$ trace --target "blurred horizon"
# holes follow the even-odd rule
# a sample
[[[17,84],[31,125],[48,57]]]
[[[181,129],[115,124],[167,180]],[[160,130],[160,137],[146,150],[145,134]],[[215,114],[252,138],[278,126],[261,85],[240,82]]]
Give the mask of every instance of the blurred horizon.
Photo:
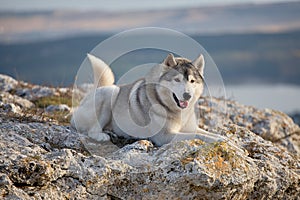
[[[81,0],[63,1],[56,0],[50,1],[30,0],[26,1],[16,0],[0,0],[0,73],[7,74],[22,80],[38,84],[70,86],[74,80],[77,70],[87,54],[100,42],[115,34],[129,29],[147,27],[160,27],[167,28],[181,32],[190,36],[202,45],[208,52],[216,63],[222,75],[225,85],[230,87],[229,95],[248,104],[252,102],[260,108],[270,104],[277,109],[287,111],[300,110],[296,98],[300,99],[300,1],[266,0],[206,0],[184,1],[174,0],[141,2],[136,0],[130,1],[117,0],[108,2],[101,0],[92,0],[83,4]],[[145,57],[154,60],[164,55],[152,55],[147,52],[131,58],[122,67],[127,69],[142,62]],[[285,102],[290,101],[291,107],[282,108],[282,98],[265,94],[268,90],[275,95],[286,96]],[[125,71],[116,69],[115,73],[119,76]],[[249,91],[249,96],[245,99],[244,89]]]
[[[222,1],[218,0],[208,1],[189,1],[184,6],[182,1],[175,1],[167,0],[157,6],[157,0],[148,6],[149,3],[137,4],[135,0],[129,3],[121,1],[112,1],[116,3],[105,3],[101,4],[102,1],[92,1],[87,5],[79,4],[80,0],[73,0],[74,4],[70,4],[63,1],[51,1],[51,3],[45,3],[45,1],[31,0],[24,2],[17,0],[8,1],[0,0],[3,2],[0,8],[0,43],[12,44],[19,43],[40,41],[92,34],[113,34],[133,28],[146,27],[161,27],[173,29],[187,34],[200,35],[209,35],[263,33],[279,33],[300,30],[300,1],[291,1],[269,0],[260,1],[256,0],[246,0],[240,1],[234,0]],[[135,8],[129,5],[136,4]]]
[[[89,0],[88,3],[83,4],[81,0],[73,0],[67,1],[55,0],[47,1],[47,2],[39,0],[29,0],[25,1],[19,0],[0,0],[1,8],[0,6],[0,11],[26,12],[41,11],[67,10],[89,11],[94,10],[111,12],[130,11],[161,10],[175,9],[182,8],[188,8],[218,6],[238,5],[249,4],[269,4],[276,3],[297,2],[297,0],[197,0],[189,1],[173,0],[169,0],[159,1],[161,0],[144,1],[142,4],[140,0],[123,1],[121,0],[106,1],[104,0]]]

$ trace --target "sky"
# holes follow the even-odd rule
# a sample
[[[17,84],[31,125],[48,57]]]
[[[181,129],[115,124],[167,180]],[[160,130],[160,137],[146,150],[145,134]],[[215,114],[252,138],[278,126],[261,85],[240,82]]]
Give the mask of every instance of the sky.
[[[153,0],[149,1],[133,0],[113,0],[109,1],[105,0],[70,0],[66,1],[60,0],[0,0],[0,11],[34,11],[51,10],[58,9],[93,10],[116,11],[126,11],[160,9],[173,8],[202,6],[219,5],[249,3],[264,3],[281,2],[285,2],[288,0],[223,0],[190,0],[186,1],[178,0]]]

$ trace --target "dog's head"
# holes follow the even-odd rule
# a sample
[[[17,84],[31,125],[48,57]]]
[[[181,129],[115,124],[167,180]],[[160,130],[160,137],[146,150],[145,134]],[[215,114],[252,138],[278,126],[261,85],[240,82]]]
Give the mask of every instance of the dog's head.
[[[178,57],[174,57],[173,54],[169,54],[165,59],[161,65],[162,67],[162,71],[160,77],[159,84],[163,87],[160,87],[160,92],[165,93],[164,97],[168,102],[173,103],[174,107],[181,109],[193,106],[203,92],[204,84],[203,74],[204,68],[204,59],[202,55],[200,55],[193,61],[184,58]]]

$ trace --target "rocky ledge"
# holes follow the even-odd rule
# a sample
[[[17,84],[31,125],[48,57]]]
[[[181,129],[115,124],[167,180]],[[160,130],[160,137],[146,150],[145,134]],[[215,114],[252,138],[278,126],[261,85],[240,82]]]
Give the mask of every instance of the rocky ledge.
[[[228,137],[230,141],[211,144],[206,144],[199,140],[193,140],[170,143],[159,148],[154,146],[151,142],[146,140],[121,142],[112,135],[113,143],[97,143],[71,129],[68,124],[68,116],[71,100],[71,90],[67,88],[52,88],[33,85],[15,80],[5,75],[0,75],[0,196],[4,199],[297,199],[300,195],[300,141],[299,128],[286,114],[272,110],[260,110],[253,107],[245,106],[229,100],[210,98],[203,98],[199,100],[200,127]]]

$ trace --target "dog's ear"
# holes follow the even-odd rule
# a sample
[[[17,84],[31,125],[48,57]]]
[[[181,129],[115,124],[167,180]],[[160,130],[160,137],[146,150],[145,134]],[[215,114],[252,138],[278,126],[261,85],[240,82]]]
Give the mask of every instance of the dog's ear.
[[[201,53],[192,63],[199,71],[201,75],[203,75],[205,62],[204,59],[203,55]]]
[[[164,65],[168,67],[173,67],[177,65],[177,63],[173,54],[171,53],[169,54],[168,55],[163,62]]]

